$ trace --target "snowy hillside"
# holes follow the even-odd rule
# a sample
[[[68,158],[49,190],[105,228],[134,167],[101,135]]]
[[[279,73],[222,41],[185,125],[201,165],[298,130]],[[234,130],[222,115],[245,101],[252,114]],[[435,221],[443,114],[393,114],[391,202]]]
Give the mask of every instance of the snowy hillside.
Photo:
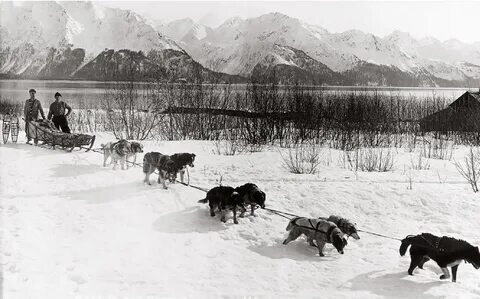
[[[256,210],[258,216],[241,218],[236,226],[230,219],[224,224],[217,217],[211,218],[205,205],[196,202],[206,195],[200,191],[177,184],[164,191],[159,185],[145,186],[140,167],[124,171],[101,167],[103,156],[93,153],[55,151],[23,144],[22,137],[19,144],[0,145],[1,245],[3,292],[5,298],[144,298],[169,297],[222,298],[226,297],[339,298],[480,298],[480,273],[469,264],[460,264],[457,283],[439,280],[440,270],[433,262],[426,263],[424,270],[416,270],[413,277],[406,274],[410,258],[398,256],[398,241],[361,233],[358,241],[350,239],[344,255],[339,254],[328,244],[323,258],[301,238],[287,246],[282,245],[287,220],[262,210]],[[224,186],[254,182],[267,193],[267,207],[312,217],[340,214],[354,221],[359,228],[399,238],[422,232],[461,237],[476,245],[480,244],[478,215],[480,201],[458,174],[450,161],[430,160],[431,170],[405,171],[410,163],[410,153],[398,149],[393,172],[384,174],[359,172],[358,176],[338,166],[338,151],[324,150],[320,172],[315,175],[291,175],[283,166],[279,148],[267,148],[263,152],[233,156],[212,155],[213,143],[197,141],[178,142],[146,142],[145,150],[165,153],[182,152],[195,152],[197,156],[195,167],[190,170],[190,183],[204,187],[214,187],[222,176]],[[105,135],[97,140],[96,146],[113,138]],[[461,158],[465,151],[457,149],[454,157]],[[408,176],[413,179],[413,190],[409,190]]]

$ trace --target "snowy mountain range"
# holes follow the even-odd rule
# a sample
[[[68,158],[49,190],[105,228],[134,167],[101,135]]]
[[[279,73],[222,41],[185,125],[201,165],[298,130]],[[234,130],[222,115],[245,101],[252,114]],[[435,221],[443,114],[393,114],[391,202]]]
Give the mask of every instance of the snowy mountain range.
[[[305,66],[293,64],[291,51],[278,52],[279,46],[297,50],[300,55],[306,54],[312,59],[325,65],[331,70],[344,77],[344,83],[351,84],[395,85],[412,84],[416,86],[429,85],[478,85],[480,81],[480,44],[467,44],[456,40],[440,41],[433,38],[415,39],[408,33],[396,31],[383,38],[357,30],[351,30],[340,33],[331,33],[319,26],[308,24],[280,13],[270,13],[259,17],[247,19],[233,18],[226,21],[217,28],[205,28],[206,36],[198,39],[184,39],[182,35],[174,40],[183,41],[182,47],[195,59],[207,67],[220,72],[250,76],[259,63],[265,69],[266,57],[276,57],[269,60],[271,68],[282,64],[282,68],[298,68],[302,71],[306,71]],[[193,28],[198,25],[187,19],[175,22],[176,28],[182,28],[182,32],[167,32],[172,36],[180,35],[188,30],[188,23]],[[280,72],[277,76],[287,81],[291,81]]]
[[[396,31],[385,37],[381,37],[355,30],[332,34],[320,26],[309,24],[280,13],[272,13],[249,19],[231,18],[216,28],[210,28],[187,18],[165,23],[155,23],[132,11],[104,7],[94,2],[28,2],[20,4],[12,2],[0,2],[0,76],[8,77],[56,79],[111,79],[124,72],[127,63],[133,63],[145,77],[162,74],[162,79],[183,78],[194,80],[192,74],[202,74],[202,80],[216,80],[238,82],[274,80],[280,83],[347,85],[437,86],[478,86],[480,82],[480,43],[469,44],[454,40],[442,42],[433,38],[414,39],[409,33]]]
[[[80,79],[101,80],[124,79],[129,66],[135,66],[144,78],[154,74],[161,75],[161,79],[184,78],[192,78],[191,74],[202,74],[202,80],[213,79],[236,82],[240,77],[216,73],[205,68],[196,62],[173,40],[157,31],[151,22],[132,11],[102,7],[93,2],[25,2],[20,4],[12,2],[0,2],[0,73],[5,77],[54,79]],[[100,60],[104,65],[98,66]],[[163,59],[151,60],[159,57]]]

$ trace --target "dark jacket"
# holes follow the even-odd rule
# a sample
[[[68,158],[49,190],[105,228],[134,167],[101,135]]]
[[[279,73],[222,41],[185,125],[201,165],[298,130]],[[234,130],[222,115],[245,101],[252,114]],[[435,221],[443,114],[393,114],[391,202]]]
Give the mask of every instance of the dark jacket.
[[[31,99],[27,99],[25,103],[24,110],[24,114],[25,120],[30,121],[39,119],[38,118],[39,111],[43,119],[45,119],[45,115],[43,109],[39,100],[34,98],[33,102]]]
[[[54,101],[50,106],[50,107],[47,119],[51,119],[52,116],[67,116],[71,113],[72,109],[69,105],[62,101],[57,101],[59,102]],[[68,110],[67,114],[66,111],[66,110]]]

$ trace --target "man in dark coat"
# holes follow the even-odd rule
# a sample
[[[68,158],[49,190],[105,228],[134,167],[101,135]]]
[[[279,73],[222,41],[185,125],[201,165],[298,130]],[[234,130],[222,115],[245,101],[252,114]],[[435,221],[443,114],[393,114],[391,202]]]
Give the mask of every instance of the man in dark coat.
[[[55,94],[55,100],[50,106],[48,117],[49,120],[52,120],[57,129],[61,129],[65,133],[71,133],[70,129],[68,125],[67,116],[72,112],[72,108],[64,102],[60,100],[61,95],[58,91]]]
[[[26,100],[24,107],[24,117],[27,122],[30,121],[36,121],[38,118],[38,114],[40,113],[42,118],[45,119],[45,115],[43,109],[39,100],[35,98],[36,91],[35,89],[31,89],[29,90],[30,98]],[[27,136],[27,143],[30,144],[31,138],[29,138],[28,133],[28,127],[26,124],[25,129]],[[37,140],[35,140],[35,144],[37,144]]]

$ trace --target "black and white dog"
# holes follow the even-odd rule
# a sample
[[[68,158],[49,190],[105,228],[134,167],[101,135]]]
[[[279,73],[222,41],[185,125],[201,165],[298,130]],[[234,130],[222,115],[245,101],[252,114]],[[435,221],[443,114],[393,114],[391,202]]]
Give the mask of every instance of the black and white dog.
[[[235,188],[235,190],[243,200],[246,205],[250,205],[251,211],[251,215],[254,216],[254,210],[257,205],[263,209],[265,206],[266,194],[258,188],[258,186],[252,183],[247,183],[243,185]],[[244,213],[247,211],[244,207],[240,217],[243,217]]]
[[[401,256],[404,256],[409,246],[411,246],[410,249],[411,262],[408,271],[408,275],[413,275],[413,271],[417,266],[422,269],[425,262],[431,259],[435,261],[441,269],[443,273],[439,279],[450,279],[450,274],[447,267],[452,267],[452,281],[456,283],[456,276],[459,264],[463,261],[470,263],[478,270],[480,267],[480,257],[479,248],[473,246],[466,241],[444,236],[438,237],[429,233],[423,233],[418,235],[411,235],[403,239],[399,250]]]
[[[158,183],[163,185],[163,189],[168,189],[164,181],[168,180],[172,183],[175,183],[176,175],[179,170],[175,162],[171,159],[169,155],[164,155],[158,152],[149,152],[144,155],[143,162],[143,171],[145,175],[144,182],[151,185],[149,178],[152,173],[157,169],[159,173],[158,179]]]
[[[187,166],[194,167],[194,163],[196,155],[192,153],[177,153],[170,156],[170,158],[174,163],[174,167],[177,169],[180,174],[180,178],[182,183],[184,183],[184,176],[186,169]]]
[[[319,254],[320,256],[324,256],[323,249],[326,243],[331,243],[337,250],[340,254],[344,254],[344,248],[347,244],[347,242],[339,228],[332,222],[331,222],[316,218],[311,219],[304,217],[294,217],[288,224],[286,228],[289,233],[283,244],[285,245],[301,236],[302,234],[307,236],[307,240],[309,244],[318,248]],[[312,240],[315,240],[317,244],[313,244]]]
[[[215,209],[218,209],[221,213],[221,221],[226,222],[226,214],[229,209],[233,212],[233,219],[235,224],[239,224],[236,215],[237,208],[243,208],[244,201],[239,195],[239,194],[233,187],[225,186],[219,186],[213,188],[207,192],[206,198],[198,201],[200,203],[209,203],[210,211],[210,216],[213,217],[215,216]]]

